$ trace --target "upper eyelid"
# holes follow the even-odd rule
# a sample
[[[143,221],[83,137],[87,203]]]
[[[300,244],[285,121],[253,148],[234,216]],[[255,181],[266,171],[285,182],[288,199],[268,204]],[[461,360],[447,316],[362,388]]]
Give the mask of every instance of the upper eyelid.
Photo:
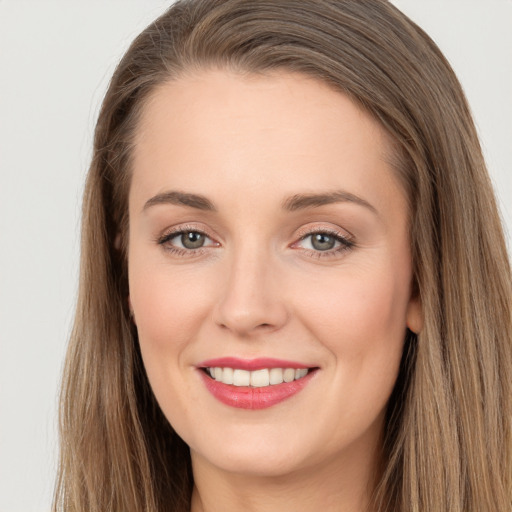
[[[316,230],[318,231],[313,231],[300,236],[299,241],[303,240],[311,236],[318,234],[322,234],[333,237],[337,239],[339,239],[344,240],[348,242],[352,240],[349,237],[339,233],[338,232],[330,231],[324,230],[326,231]]]
[[[352,239],[343,235],[334,232],[324,231],[313,231],[313,232],[306,234],[302,236],[296,241],[291,244],[291,248],[295,246],[309,237],[316,234],[325,234],[333,237],[342,245],[346,247],[354,247],[356,242]],[[329,250],[324,251],[322,252],[327,253],[337,250],[334,248]],[[312,249],[304,249],[310,251]],[[314,250],[313,250],[313,252],[319,252]]]
[[[211,232],[211,231],[201,226],[201,227],[186,224],[184,225],[179,225],[163,230],[157,237],[157,239],[161,239],[169,237],[176,236],[185,232],[195,232],[200,233],[213,240],[216,238]]]
[[[310,227],[302,228],[297,231],[297,235],[301,240],[311,235],[319,233],[323,233],[335,236],[351,242],[354,241],[354,235],[347,230],[342,228],[332,227],[318,226]]]

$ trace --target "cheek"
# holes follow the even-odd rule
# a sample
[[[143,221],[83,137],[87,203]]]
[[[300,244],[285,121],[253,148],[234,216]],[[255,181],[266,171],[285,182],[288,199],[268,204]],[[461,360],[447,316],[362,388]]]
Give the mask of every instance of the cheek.
[[[308,312],[312,329],[322,329],[324,340],[330,340],[337,346],[345,340],[348,346],[353,345],[354,350],[361,350],[372,344],[380,344],[379,340],[392,339],[404,334],[408,291],[397,277],[384,274],[378,277],[374,275],[362,273],[342,277],[338,280],[333,278],[325,282],[323,287],[315,289],[308,286],[308,293],[302,293],[302,309]]]
[[[130,299],[132,304],[142,357],[149,381],[156,398],[165,416],[178,431],[187,432],[194,413],[192,405],[197,398],[197,389],[191,387],[183,377],[191,372],[190,359],[188,350],[192,342],[199,337],[200,327],[208,312],[205,299],[208,295],[204,287],[204,280],[188,276],[186,271],[171,271],[169,267],[157,262],[153,264],[137,259],[134,255],[129,267]]]
[[[210,294],[206,288],[208,280],[201,279],[197,272],[190,276],[186,269],[172,269],[164,263],[154,263],[141,261],[134,255],[129,267],[130,299],[134,312],[134,319],[136,323],[140,341],[141,349],[147,356],[158,361],[160,357],[171,352],[180,352],[193,337],[204,319],[208,315],[207,298]]]
[[[322,290],[302,294],[303,321],[318,340],[329,350],[337,368],[336,385],[348,391],[354,399],[370,404],[386,401],[396,380],[402,352],[406,329],[406,315],[409,291],[408,281],[399,275],[384,271],[379,273],[373,272],[362,272],[344,276],[338,280],[333,279],[326,283]]]

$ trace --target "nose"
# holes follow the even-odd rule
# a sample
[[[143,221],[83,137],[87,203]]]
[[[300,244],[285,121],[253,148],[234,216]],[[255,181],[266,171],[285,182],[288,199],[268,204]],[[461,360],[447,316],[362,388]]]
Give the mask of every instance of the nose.
[[[288,311],[283,297],[279,269],[271,263],[271,258],[262,251],[248,253],[242,253],[235,255],[229,263],[220,288],[220,297],[215,308],[214,321],[221,327],[240,337],[248,337],[275,331],[283,327],[288,319]]]

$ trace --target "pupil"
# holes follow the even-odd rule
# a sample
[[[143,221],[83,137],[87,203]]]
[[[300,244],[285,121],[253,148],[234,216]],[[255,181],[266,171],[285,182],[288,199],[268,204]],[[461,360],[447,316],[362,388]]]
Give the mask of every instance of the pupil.
[[[188,249],[194,249],[199,248],[203,246],[205,237],[203,234],[196,232],[189,232],[181,234],[181,241],[183,246]]]
[[[333,248],[335,244],[335,238],[329,235],[320,233],[313,235],[312,240],[312,246],[316,249],[322,251],[329,250]]]

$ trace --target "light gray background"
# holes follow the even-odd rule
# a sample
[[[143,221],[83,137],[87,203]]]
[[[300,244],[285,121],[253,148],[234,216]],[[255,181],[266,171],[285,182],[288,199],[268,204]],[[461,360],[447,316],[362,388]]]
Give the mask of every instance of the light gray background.
[[[46,1],[0,0],[0,446],[0,512],[48,511],[50,507],[57,449],[56,424],[56,399],[59,378],[74,307],[78,267],[79,215],[82,185],[91,153],[91,137],[100,102],[116,63],[134,36],[171,2],[160,0]],[[460,78],[472,107],[508,231],[512,231],[512,0],[395,0],[396,4],[430,34],[449,58]]]

